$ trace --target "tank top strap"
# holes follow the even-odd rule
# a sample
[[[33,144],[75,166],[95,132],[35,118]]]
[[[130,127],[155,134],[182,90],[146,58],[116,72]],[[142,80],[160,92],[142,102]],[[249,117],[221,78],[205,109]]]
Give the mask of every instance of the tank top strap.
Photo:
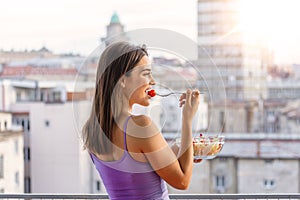
[[[129,119],[133,116],[128,116],[126,119],[124,126],[124,130],[123,128],[124,132],[124,148],[127,152],[128,149],[127,148],[127,140],[126,139],[127,127]]]

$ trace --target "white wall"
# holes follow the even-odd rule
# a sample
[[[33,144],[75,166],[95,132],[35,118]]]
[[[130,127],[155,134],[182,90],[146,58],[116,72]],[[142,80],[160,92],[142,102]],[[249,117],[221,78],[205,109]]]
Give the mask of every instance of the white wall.
[[[23,149],[23,136],[22,132],[0,132],[0,156],[3,156],[3,165],[4,169],[3,170],[4,174],[3,178],[0,178],[0,191],[7,193],[23,193],[24,189],[24,172]]]
[[[195,164],[194,165],[193,172],[190,184],[187,190],[179,190],[172,187],[168,185],[168,190],[170,194],[176,194],[180,193],[187,194],[206,194],[210,193],[210,186],[211,188],[210,181],[210,174],[211,168],[210,170],[210,165],[209,161],[205,161],[205,160],[199,163]]]
[[[12,115],[11,113],[1,112],[0,113],[0,131],[11,130],[12,124]],[[5,124],[6,122],[6,126],[5,128]]]
[[[45,104],[41,102],[34,102],[32,103],[19,103],[13,106],[13,111],[28,111],[29,113],[31,125],[31,136],[30,140],[31,146],[31,180],[32,188],[31,192],[36,193],[88,193],[92,191],[91,171],[91,163],[87,153],[82,151],[83,150],[78,131],[82,129],[77,127],[77,120],[75,118],[73,106],[72,102],[68,102],[63,104]],[[77,102],[76,104],[79,110],[83,111],[87,110],[88,103],[83,103]]]
[[[16,100],[16,96],[15,91],[11,85],[11,82],[8,80],[2,80],[0,83],[0,107],[2,111],[9,111],[10,107],[10,104],[15,102]]]
[[[287,160],[289,159],[278,159],[272,160],[271,159],[269,163],[262,159],[240,159],[238,165],[238,174],[239,178],[238,183],[238,192],[241,193],[295,193],[299,193],[299,161],[296,159]],[[265,180],[269,181],[273,180],[273,187],[265,187]]]

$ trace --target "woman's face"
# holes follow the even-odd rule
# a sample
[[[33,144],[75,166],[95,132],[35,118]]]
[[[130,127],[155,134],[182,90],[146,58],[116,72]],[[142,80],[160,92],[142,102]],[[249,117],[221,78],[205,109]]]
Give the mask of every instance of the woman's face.
[[[151,103],[149,101],[151,97],[147,94],[147,90],[151,89],[151,86],[155,84],[155,81],[152,76],[152,70],[150,61],[148,57],[149,56],[144,56],[135,67],[134,67],[129,76],[124,76],[125,94],[129,100],[129,105],[131,106],[134,104],[139,104],[143,106],[147,106]]]

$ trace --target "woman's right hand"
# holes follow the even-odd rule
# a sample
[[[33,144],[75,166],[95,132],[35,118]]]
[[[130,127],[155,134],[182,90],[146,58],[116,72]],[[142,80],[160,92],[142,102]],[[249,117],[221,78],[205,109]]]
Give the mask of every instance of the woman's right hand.
[[[198,109],[199,104],[200,100],[200,91],[198,90],[191,90],[189,89],[185,92],[187,93],[182,94],[179,100],[180,104],[180,107],[183,107],[183,112],[182,110],[183,116],[183,118],[189,121],[192,121]]]

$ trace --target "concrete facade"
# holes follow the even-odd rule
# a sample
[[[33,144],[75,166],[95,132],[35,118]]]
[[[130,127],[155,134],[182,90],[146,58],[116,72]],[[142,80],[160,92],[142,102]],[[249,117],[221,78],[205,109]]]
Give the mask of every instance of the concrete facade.
[[[0,134],[0,193],[24,193],[24,169],[23,148],[23,132],[20,128],[16,129],[16,128],[13,129],[11,120],[12,118],[12,114],[7,112],[0,112],[0,119],[2,125],[2,122],[7,122],[5,126],[1,127]]]
[[[29,103],[18,104],[13,106],[13,112],[25,111],[30,113],[30,118],[31,126],[30,130],[31,168],[31,192],[36,193],[87,193],[92,192],[92,175],[91,177],[92,164],[86,151],[83,151],[78,130],[82,129],[75,124],[75,116],[72,102],[69,102],[61,104],[50,104],[29,102]],[[77,107],[84,106],[86,109],[86,104],[78,102],[73,102]]]

